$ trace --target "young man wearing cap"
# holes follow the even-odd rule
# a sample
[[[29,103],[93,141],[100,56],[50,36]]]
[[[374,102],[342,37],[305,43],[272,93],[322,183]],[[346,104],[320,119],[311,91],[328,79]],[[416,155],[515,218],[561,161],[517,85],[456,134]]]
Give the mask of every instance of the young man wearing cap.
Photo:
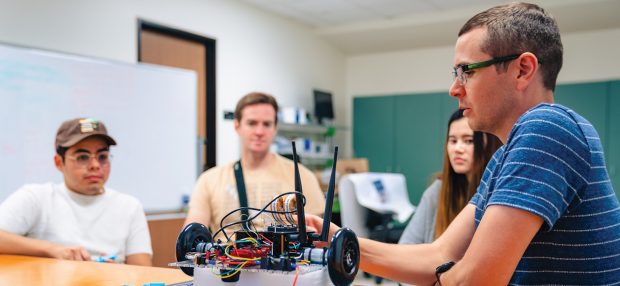
[[[207,226],[214,232],[220,229],[220,221],[226,214],[240,206],[238,181],[243,182],[248,206],[256,208],[261,208],[279,194],[294,191],[294,165],[292,161],[270,151],[270,145],[277,132],[277,117],[278,105],[274,97],[263,93],[254,92],[244,96],[237,104],[234,114],[235,118],[234,122],[235,130],[239,136],[241,145],[241,159],[237,162],[233,162],[212,168],[202,174],[196,183],[190,203],[186,224],[193,222],[199,222]],[[301,180],[306,201],[305,211],[309,213],[320,214],[324,211],[324,197],[316,178],[308,169],[299,164]],[[237,215],[226,219],[223,225],[237,221],[241,218]],[[253,220],[256,227],[260,229],[262,219]],[[241,175],[239,181],[236,177],[235,167]],[[228,228],[227,233],[232,233],[235,228]],[[215,238],[223,238],[221,233]]]
[[[103,257],[106,261],[148,266],[152,265],[152,252],[149,232],[143,208],[137,199],[104,187],[110,173],[111,164],[109,147],[116,144],[102,122],[87,118],[79,118],[63,122],[58,131],[55,143],[56,152],[54,162],[57,168],[64,175],[64,183],[31,184],[23,186],[0,204],[0,253],[47,257],[70,260],[89,261],[94,257]]]

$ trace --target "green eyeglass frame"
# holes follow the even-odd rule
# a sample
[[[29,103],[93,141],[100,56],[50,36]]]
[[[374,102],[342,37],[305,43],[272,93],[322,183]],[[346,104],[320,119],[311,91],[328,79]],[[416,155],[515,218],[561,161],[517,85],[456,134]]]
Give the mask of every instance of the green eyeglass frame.
[[[514,54],[512,55],[504,56],[481,62],[468,64],[463,64],[457,65],[454,69],[453,73],[454,79],[458,79],[460,84],[464,85],[466,83],[466,79],[463,75],[472,70],[475,69],[486,67],[499,63],[501,63],[516,59],[521,55],[519,54]]]

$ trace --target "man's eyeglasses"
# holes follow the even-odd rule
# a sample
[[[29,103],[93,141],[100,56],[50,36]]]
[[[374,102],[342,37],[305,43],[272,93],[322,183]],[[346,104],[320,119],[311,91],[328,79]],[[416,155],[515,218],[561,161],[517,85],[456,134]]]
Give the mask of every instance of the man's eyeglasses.
[[[66,157],[75,161],[79,166],[83,166],[84,167],[89,165],[91,161],[91,159],[96,159],[100,166],[105,166],[109,164],[112,157],[112,155],[108,152],[101,152],[96,154],[80,153],[76,155],[72,156],[66,156]]]
[[[466,83],[471,70],[490,66],[499,63],[501,63],[513,60],[519,57],[519,54],[510,55],[502,57],[494,58],[493,59],[481,62],[469,64],[461,64],[454,67],[453,75],[454,79],[458,80],[458,83],[463,87]]]

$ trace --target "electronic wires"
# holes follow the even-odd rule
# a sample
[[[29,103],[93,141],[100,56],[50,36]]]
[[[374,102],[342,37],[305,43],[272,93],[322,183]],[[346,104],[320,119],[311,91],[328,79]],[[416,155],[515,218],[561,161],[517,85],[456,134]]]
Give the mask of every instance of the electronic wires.
[[[296,285],[300,271],[300,266],[310,264],[309,260],[301,260],[304,254],[299,252],[302,243],[296,241],[292,242],[278,241],[280,252],[288,253],[286,257],[270,258],[269,256],[274,246],[274,242],[257,230],[253,223],[254,219],[265,213],[271,213],[275,221],[281,225],[288,223],[294,224],[293,216],[296,212],[296,203],[294,198],[297,193],[301,195],[303,205],[305,206],[306,199],[301,192],[289,192],[278,195],[261,209],[249,207],[240,207],[226,214],[220,221],[220,229],[214,233],[213,237],[217,237],[220,231],[228,241],[224,244],[217,243],[203,253],[197,254],[205,257],[205,263],[213,265],[212,270],[215,276],[223,279],[230,278],[238,274],[243,268],[260,265],[264,263],[274,263],[274,258],[277,264],[281,258],[291,262],[279,262],[283,263],[293,263],[287,267],[295,267],[295,280],[292,285]],[[253,216],[224,225],[224,221],[232,215],[246,209],[256,211]],[[225,229],[237,225],[245,225],[237,234],[245,233],[246,237],[233,241]]]
[[[306,203],[306,199],[303,193],[297,192],[287,192],[278,195],[268,203],[261,209],[249,207],[241,207],[234,210],[230,212],[223,217],[220,222],[220,229],[214,233],[213,237],[217,237],[218,232],[222,232],[228,242],[231,240],[227,233],[225,229],[235,225],[245,224],[247,229],[254,229],[253,233],[257,233],[256,229],[251,222],[256,218],[263,213],[282,214],[291,214],[296,212],[296,210],[280,211],[268,210],[269,207],[276,201],[281,198],[289,195],[293,195],[298,193],[302,196],[303,200],[303,207]],[[235,213],[245,209],[257,211],[259,212],[245,220],[242,219],[238,221],[223,225],[225,219]]]

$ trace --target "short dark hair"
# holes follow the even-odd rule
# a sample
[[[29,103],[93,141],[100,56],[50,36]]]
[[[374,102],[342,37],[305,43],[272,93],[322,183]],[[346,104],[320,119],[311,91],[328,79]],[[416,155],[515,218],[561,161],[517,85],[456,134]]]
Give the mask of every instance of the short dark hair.
[[[64,162],[65,156],[66,153],[69,148],[70,147],[66,147],[58,146],[56,150],[56,153],[61,157],[63,162]]]
[[[279,109],[278,104],[275,98],[271,95],[265,93],[257,92],[251,92],[240,99],[237,104],[235,109],[234,116],[235,120],[241,121],[242,116],[242,112],[244,108],[251,105],[262,104],[268,104],[273,107],[276,114],[274,123],[277,125],[277,113]]]
[[[563,47],[558,26],[554,18],[542,8],[534,4],[524,3],[511,3],[491,8],[476,15],[465,23],[457,35],[460,36],[476,28],[487,27],[487,37],[481,45],[482,51],[494,57],[498,57],[527,52],[531,52],[538,57],[543,80],[544,87],[554,92],[558,74],[562,66],[563,58]],[[505,68],[505,65],[498,64],[496,69]]]

